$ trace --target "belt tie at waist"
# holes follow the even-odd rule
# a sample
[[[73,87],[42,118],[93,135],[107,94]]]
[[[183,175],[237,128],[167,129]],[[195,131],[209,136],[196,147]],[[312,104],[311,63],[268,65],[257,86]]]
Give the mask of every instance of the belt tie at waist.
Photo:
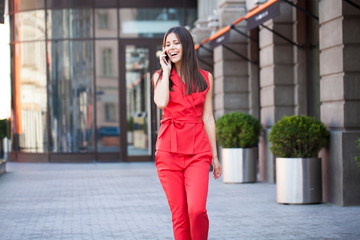
[[[202,118],[201,117],[197,118],[193,117],[194,118],[183,118],[175,119],[170,117],[166,117],[161,120],[161,125],[165,127],[159,132],[159,137],[158,135],[159,139],[170,126],[171,151],[172,152],[177,152],[177,141],[176,128],[179,129],[183,128],[186,124],[203,124]],[[195,134],[193,133],[188,133],[191,134]],[[191,144],[193,143],[188,143]]]

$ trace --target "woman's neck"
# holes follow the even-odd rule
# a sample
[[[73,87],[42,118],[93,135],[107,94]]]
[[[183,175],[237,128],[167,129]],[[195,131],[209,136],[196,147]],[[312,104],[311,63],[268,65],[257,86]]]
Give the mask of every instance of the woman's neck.
[[[181,64],[179,63],[175,63],[175,69],[180,78],[181,78]]]

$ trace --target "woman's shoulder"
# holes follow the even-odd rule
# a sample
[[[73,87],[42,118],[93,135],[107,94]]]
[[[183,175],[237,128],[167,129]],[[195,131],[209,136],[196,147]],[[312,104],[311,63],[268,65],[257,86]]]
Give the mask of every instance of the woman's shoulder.
[[[155,86],[155,84],[156,82],[159,77],[159,76],[161,72],[162,71],[158,70],[154,72],[152,77],[152,81]]]
[[[153,77],[158,76],[160,75],[161,71],[162,70],[157,70],[153,73]]]
[[[203,69],[199,68],[200,73],[202,73],[204,75],[208,75],[209,73],[209,72]]]

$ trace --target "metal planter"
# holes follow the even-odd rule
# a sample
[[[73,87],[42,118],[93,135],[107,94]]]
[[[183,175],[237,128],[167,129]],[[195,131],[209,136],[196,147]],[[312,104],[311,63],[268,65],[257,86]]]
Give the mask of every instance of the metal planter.
[[[222,148],[222,159],[223,183],[237,183],[256,182],[256,166],[257,148]]]
[[[321,167],[321,160],[317,158],[276,158],[276,171],[277,193],[277,202],[284,204],[302,204],[321,203],[322,199]]]

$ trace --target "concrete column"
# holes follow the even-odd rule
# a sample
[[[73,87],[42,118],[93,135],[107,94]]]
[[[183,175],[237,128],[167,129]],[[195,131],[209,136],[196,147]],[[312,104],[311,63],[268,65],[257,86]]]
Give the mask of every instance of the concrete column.
[[[214,49],[214,107],[215,119],[226,113],[234,111],[249,112],[249,91],[248,62],[230,51],[221,46],[219,46]],[[220,28],[230,24],[237,19],[245,15],[245,0],[218,0],[218,11]],[[230,41],[224,44],[227,46],[235,50],[235,51],[248,58],[247,39],[241,35],[231,30],[230,37]],[[247,32],[245,21],[235,26],[241,31]]]
[[[198,16],[199,20],[203,19],[207,19],[209,15],[213,15],[214,13],[213,11],[217,9],[217,1],[215,0],[198,0]]]
[[[213,30],[209,27],[210,17],[216,14],[216,0],[198,0],[198,18],[195,23],[195,27],[191,31],[195,44],[199,44],[202,41],[210,36]],[[208,51],[201,47],[198,51],[198,57],[200,69],[201,68],[212,73],[213,73],[213,55],[212,51]]]
[[[304,13],[299,12],[294,8],[292,8],[293,14],[293,20],[295,24],[293,32],[293,39],[304,48],[293,47],[294,55],[294,82],[295,86],[294,93],[295,98],[294,101],[295,106],[294,113],[296,115],[308,115],[307,106],[307,102],[308,98],[307,93],[307,69],[306,58],[307,50],[305,50],[310,48],[307,44],[307,17]],[[297,1],[297,5],[302,8],[306,10],[306,1]],[[310,19],[311,22],[316,20]],[[318,83],[320,79],[316,79]]]
[[[262,138],[259,145],[259,158],[260,180],[270,182],[275,182],[275,159],[269,150],[268,135],[272,125],[286,115],[291,115],[295,114],[295,105],[294,54],[294,46],[271,32],[264,28],[260,27],[259,37],[260,41],[260,108],[261,122],[265,130],[265,134]],[[280,3],[281,15],[264,23],[264,25],[280,33],[289,39],[293,39],[293,30],[294,26],[293,9],[289,4]]]
[[[325,186],[323,194],[324,201],[342,205],[360,205],[360,169],[353,160],[356,152],[356,148],[355,139],[360,136],[360,34],[360,17],[359,10],[344,1],[332,0],[321,0],[319,7],[320,29],[320,75],[321,119],[331,130],[330,144],[328,149],[323,156],[323,178]],[[352,0],[360,5],[360,0]]]
[[[258,119],[260,118],[260,105],[259,82],[259,64],[258,66],[259,58],[259,48],[258,43],[255,42],[248,39],[248,55],[251,60],[257,63],[255,64],[248,64],[249,82],[249,114],[250,114]],[[248,33],[252,39],[259,39],[258,29],[256,28],[252,30],[248,32]]]

